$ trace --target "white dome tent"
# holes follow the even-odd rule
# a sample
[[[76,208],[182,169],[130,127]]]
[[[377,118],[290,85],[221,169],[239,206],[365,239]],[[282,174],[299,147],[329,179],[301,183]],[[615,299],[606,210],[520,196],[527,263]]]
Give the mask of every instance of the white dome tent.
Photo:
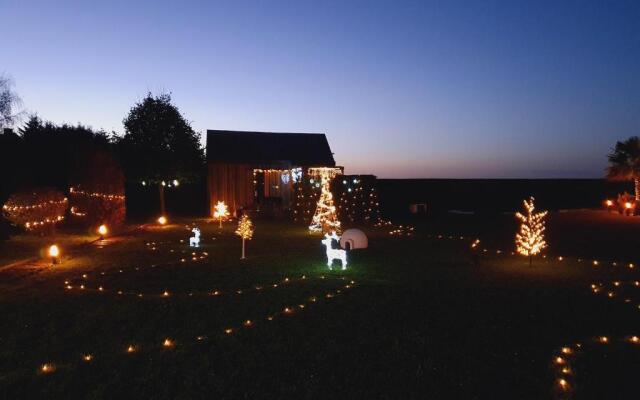
[[[368,247],[368,239],[364,232],[358,229],[349,229],[344,231],[340,239],[340,246],[345,249],[351,250],[358,249],[363,249]]]

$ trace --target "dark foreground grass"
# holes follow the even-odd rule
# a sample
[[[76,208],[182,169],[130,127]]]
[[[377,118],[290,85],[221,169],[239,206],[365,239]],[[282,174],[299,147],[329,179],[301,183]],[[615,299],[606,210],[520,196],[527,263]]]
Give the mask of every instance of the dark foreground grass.
[[[590,292],[591,282],[636,279],[635,269],[595,268],[587,263],[539,261],[531,269],[523,259],[500,255],[482,256],[473,264],[467,240],[429,239],[425,237],[393,238],[371,231],[370,249],[352,252],[348,271],[328,271],[324,263],[324,253],[317,237],[310,237],[303,227],[258,220],[255,239],[248,244],[248,260],[239,262],[240,242],[228,226],[222,233],[213,225],[203,225],[203,246],[195,255],[209,254],[200,261],[180,262],[193,256],[182,240],[189,236],[184,226],[148,232],[108,246],[82,248],[56,270],[4,271],[4,294],[0,302],[0,398],[497,398],[538,399],[559,396],[553,358],[561,346],[601,335],[616,337],[639,332],[637,302],[612,301]],[[616,393],[620,399],[634,388],[632,379],[622,379],[639,358],[626,345],[588,351],[575,361],[572,393],[582,398],[596,398],[603,393]],[[56,365],[55,373],[43,374],[38,369],[46,361]],[[165,348],[161,344],[169,337],[176,346]],[[128,345],[136,345],[136,353],[126,354]],[[82,354],[92,354],[92,362],[83,362]],[[67,279],[72,289],[63,289]]]

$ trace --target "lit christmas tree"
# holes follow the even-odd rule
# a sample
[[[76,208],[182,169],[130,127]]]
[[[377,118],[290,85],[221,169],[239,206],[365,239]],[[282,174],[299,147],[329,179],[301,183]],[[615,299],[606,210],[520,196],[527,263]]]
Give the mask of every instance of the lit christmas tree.
[[[535,212],[534,198],[530,196],[530,199],[523,202],[526,215],[519,212],[516,213],[516,217],[522,222],[519,233],[516,234],[516,249],[519,254],[529,257],[529,264],[531,267],[532,257],[538,254],[547,247],[544,237],[545,227],[545,218],[548,211]]]
[[[321,188],[321,193],[317,205],[316,210],[313,216],[309,230],[313,232],[319,232],[326,233],[335,232],[340,233],[340,222],[338,219],[333,199],[333,195],[330,190],[330,181],[337,175],[338,171],[336,168],[313,168],[315,169],[309,169],[319,175]]]
[[[239,221],[238,227],[235,233],[242,238],[242,254],[241,259],[245,259],[245,240],[251,240],[254,230],[252,222],[247,214],[243,214]]]

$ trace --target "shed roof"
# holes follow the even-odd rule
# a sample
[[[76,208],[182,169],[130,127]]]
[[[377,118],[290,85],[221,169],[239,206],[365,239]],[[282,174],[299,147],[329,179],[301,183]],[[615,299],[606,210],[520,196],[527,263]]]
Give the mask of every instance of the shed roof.
[[[335,161],[327,140],[325,134],[317,133],[286,133],[216,130],[207,130],[207,162],[247,163],[263,165],[291,164],[289,166],[335,166]]]

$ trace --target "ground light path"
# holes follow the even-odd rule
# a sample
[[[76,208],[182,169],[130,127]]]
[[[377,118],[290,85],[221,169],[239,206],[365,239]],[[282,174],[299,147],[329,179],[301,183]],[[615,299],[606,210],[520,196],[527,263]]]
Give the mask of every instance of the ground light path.
[[[554,396],[560,399],[569,399],[574,396],[576,387],[574,379],[576,374],[575,367],[582,357],[594,351],[607,352],[611,347],[615,351],[623,351],[636,350],[640,348],[640,334],[629,334],[621,336],[606,336],[588,337],[574,343],[562,345],[555,353],[552,358],[553,373],[556,377],[553,387]],[[594,295],[600,295],[608,299],[616,301],[620,304],[631,304],[640,311],[640,280],[634,279],[629,280],[611,279],[592,283],[589,288]],[[605,261],[587,257],[575,257],[557,256],[551,259],[544,254],[541,258],[547,263],[554,262],[561,263],[573,260],[580,264],[588,265],[595,270],[600,270],[606,266],[616,269],[622,269],[634,273],[636,264],[631,262]],[[449,235],[438,234],[426,236],[430,239],[441,240],[458,240],[470,242],[469,246],[472,255],[491,255],[511,257],[521,257],[513,252],[506,252],[500,249],[494,249],[482,248],[480,239],[469,239],[462,235]]]
[[[356,282],[352,280],[347,281],[346,277],[335,279],[336,285],[333,289],[296,301],[292,301],[290,305],[262,316],[257,316],[253,319],[245,319],[234,326],[228,325],[215,332],[194,334],[191,341],[183,340],[179,342],[168,336],[160,343],[153,344],[149,343],[144,344],[133,341],[123,349],[114,349],[114,352],[130,356],[144,351],[148,352],[173,349],[177,346],[185,347],[235,334],[241,330],[254,328],[258,324],[267,323],[273,321],[277,318],[294,316],[299,313],[307,310],[313,306],[324,301],[329,301],[335,297],[343,294],[347,291],[355,287]],[[100,354],[89,351],[85,351],[77,355],[75,362],[71,359],[65,362],[46,361],[36,370],[41,374],[49,374],[61,369],[68,368],[75,364],[93,362]],[[289,283],[309,281],[305,276],[295,280],[286,278],[282,281],[282,285],[272,283],[271,287],[286,287]],[[170,297],[172,296],[163,294],[155,297]],[[252,288],[257,292],[263,289],[256,289],[259,285]],[[326,280],[325,275],[317,279]],[[104,292],[96,288],[97,293]],[[82,291],[91,289],[83,287]]]

